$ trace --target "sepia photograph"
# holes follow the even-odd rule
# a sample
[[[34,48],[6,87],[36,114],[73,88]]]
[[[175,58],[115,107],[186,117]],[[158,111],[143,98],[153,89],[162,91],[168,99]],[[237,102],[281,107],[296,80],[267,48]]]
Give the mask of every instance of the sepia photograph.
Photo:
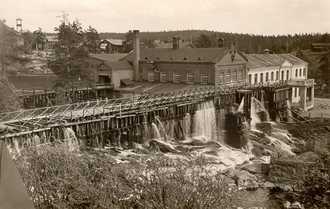
[[[325,0],[71,0],[0,0],[0,209],[330,209],[330,1]]]

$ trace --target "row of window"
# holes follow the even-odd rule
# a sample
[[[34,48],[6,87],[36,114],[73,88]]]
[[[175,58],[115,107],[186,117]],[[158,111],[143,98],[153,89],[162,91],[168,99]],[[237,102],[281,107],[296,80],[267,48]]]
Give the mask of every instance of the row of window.
[[[222,84],[235,82],[244,80],[244,74],[242,69],[228,69],[223,71],[222,71],[217,74],[216,76],[216,80],[217,82]]]
[[[255,73],[254,75],[250,74],[249,75],[249,83],[251,84],[255,84],[259,83],[275,81],[282,80],[282,81],[286,80],[290,80],[290,72],[289,70],[283,71],[285,70],[281,71],[281,75],[279,71],[276,71],[274,74],[274,71],[270,72],[260,73]],[[306,76],[306,70],[305,68],[303,69],[296,69],[295,73],[295,77],[298,77],[298,71],[299,73],[299,77]]]
[[[164,82],[183,83],[194,83],[195,81],[194,77],[194,73],[189,72],[185,74],[181,73],[176,73],[160,72],[160,82]],[[209,84],[209,75],[207,72],[204,72],[200,73],[200,78],[199,83],[204,84]],[[155,73],[153,72],[148,72],[147,77],[148,77],[147,80],[151,82],[155,81]]]

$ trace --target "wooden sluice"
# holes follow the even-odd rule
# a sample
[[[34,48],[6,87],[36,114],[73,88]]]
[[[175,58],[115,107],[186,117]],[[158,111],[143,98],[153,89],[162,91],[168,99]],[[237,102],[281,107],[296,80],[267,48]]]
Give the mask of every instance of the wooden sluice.
[[[104,100],[67,105],[55,107],[32,110],[25,110],[37,114],[32,116],[25,112],[9,113],[0,116],[0,121],[9,127],[7,132],[0,135],[0,139],[5,140],[10,144],[17,143],[21,146],[26,146],[41,143],[46,143],[53,142],[57,140],[63,140],[65,130],[69,128],[73,130],[79,140],[86,146],[101,147],[108,145],[115,145],[132,146],[134,142],[141,143],[145,134],[145,127],[156,121],[156,116],[162,121],[181,119],[188,113],[192,116],[198,109],[199,104],[209,101],[214,103],[217,112],[226,112],[229,107],[240,103],[244,97],[244,113],[247,118],[250,113],[251,97],[266,101],[268,110],[276,112],[282,108],[286,102],[290,93],[288,88],[284,86],[277,87],[242,88],[230,91],[226,90],[212,88],[200,89],[196,89],[189,91],[182,91],[175,94],[145,95],[141,95],[134,98],[126,98],[114,100]]]
[[[109,85],[103,86],[99,86],[101,85],[91,88],[92,87],[81,88],[75,88],[67,89],[62,91],[46,90],[34,90],[30,92],[23,94],[19,96],[22,105],[24,109],[35,108],[53,106],[59,103],[58,99],[59,100],[63,100],[67,103],[73,103],[91,100],[109,98],[113,97],[113,87]]]

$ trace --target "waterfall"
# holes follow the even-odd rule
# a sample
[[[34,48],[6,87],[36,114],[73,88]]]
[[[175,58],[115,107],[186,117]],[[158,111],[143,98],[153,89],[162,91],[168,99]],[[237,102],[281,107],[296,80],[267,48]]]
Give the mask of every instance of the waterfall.
[[[215,139],[216,125],[215,107],[214,106],[213,101],[208,101],[210,102],[205,102],[201,104],[199,104],[199,108],[198,109],[195,113],[193,121],[193,136],[196,137],[200,137],[207,141],[210,140]]]
[[[65,143],[68,147],[69,151],[74,151],[79,150],[79,146],[77,137],[76,136],[74,131],[70,128],[65,128],[64,131],[64,141]]]
[[[293,118],[291,110],[291,104],[289,100],[286,101],[287,109],[287,118],[288,122],[292,122],[292,118]]]
[[[160,131],[159,130],[156,124],[154,122],[150,125],[152,126],[153,136],[154,139],[160,139],[161,137]]]
[[[269,121],[270,119],[269,113],[268,112],[264,106],[260,101],[253,97],[251,99],[251,128],[254,129],[255,129],[256,123],[260,123],[262,121]],[[258,114],[258,113],[260,114],[261,113],[266,114],[264,120],[262,120]]]
[[[191,133],[191,118],[189,113],[186,113],[183,119],[183,126],[182,124],[183,133],[185,137],[189,137]]]
[[[245,113],[244,112],[244,97],[243,97],[239,106],[237,110],[237,112]]]
[[[161,133],[159,134],[163,135],[165,141],[166,141],[168,137],[167,136],[166,130],[162,122],[159,117],[160,116],[156,116],[155,119],[156,120],[158,124],[159,130]]]
[[[19,144],[20,143],[16,140],[18,139],[14,139],[13,143],[14,142],[15,149],[18,155],[20,155],[21,151]]]

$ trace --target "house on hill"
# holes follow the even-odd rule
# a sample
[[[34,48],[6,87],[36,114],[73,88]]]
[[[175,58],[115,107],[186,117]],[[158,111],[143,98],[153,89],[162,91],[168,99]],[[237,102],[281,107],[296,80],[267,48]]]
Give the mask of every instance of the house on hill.
[[[102,39],[99,44],[99,48],[102,53],[111,53],[109,54],[116,53],[122,53],[124,49],[124,40],[120,39]]]

